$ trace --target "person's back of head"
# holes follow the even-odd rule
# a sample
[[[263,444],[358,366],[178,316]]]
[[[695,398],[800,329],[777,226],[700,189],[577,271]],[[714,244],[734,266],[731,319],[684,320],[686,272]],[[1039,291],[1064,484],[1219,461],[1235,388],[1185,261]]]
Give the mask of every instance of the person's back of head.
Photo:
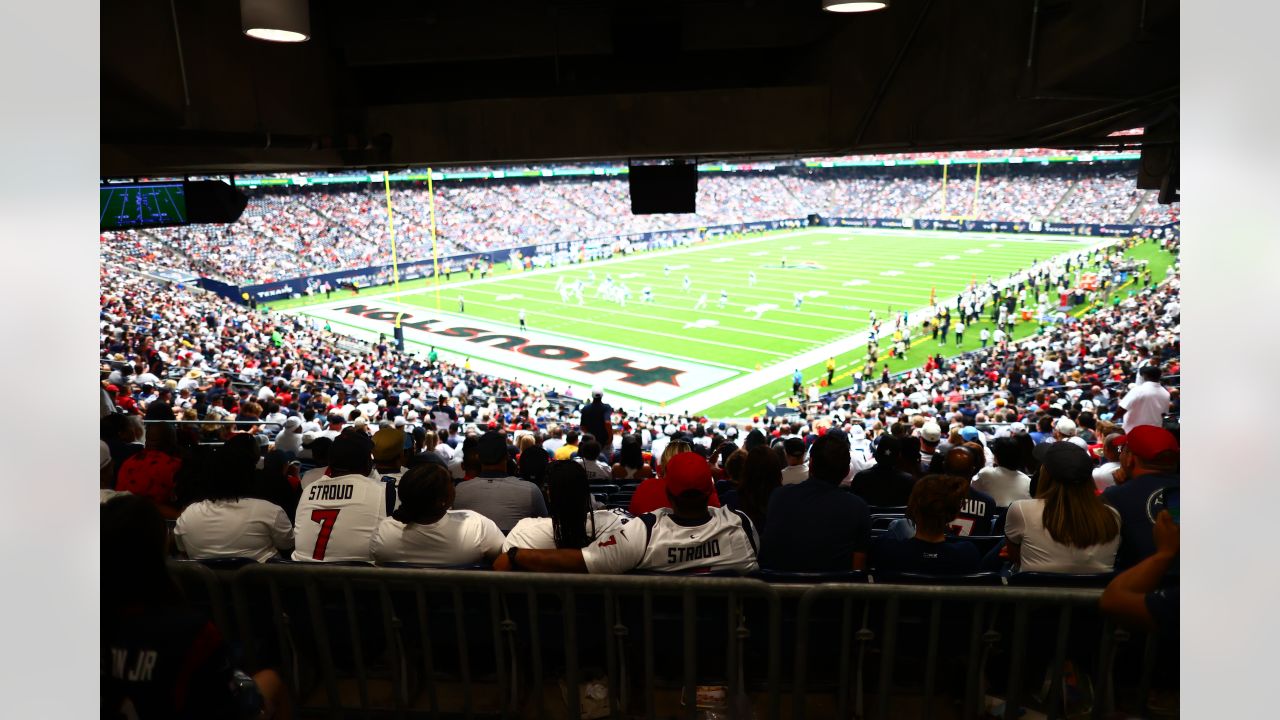
[[[642,467],[644,463],[641,438],[633,433],[622,437],[620,446],[619,463],[625,468],[638,469]]]
[[[1041,455],[1040,483],[1037,489],[1037,498],[1044,501],[1042,525],[1054,541],[1077,548],[1085,548],[1111,541],[1119,532],[1119,518],[1097,495],[1092,476],[1093,462],[1087,451],[1070,442],[1058,442],[1050,445]]]
[[[207,466],[211,472],[211,476],[206,480],[204,499],[215,500],[224,499],[233,500],[245,497],[250,494],[262,450],[253,435],[245,433],[236,433],[214,451],[212,462]]]
[[[166,563],[166,545],[167,531],[164,520],[154,503],[144,496],[125,493],[113,497],[100,507],[100,604],[105,617],[129,603],[162,604],[178,601],[179,595],[168,574]]]
[[[850,446],[847,440],[842,436],[829,434],[817,439],[810,450],[809,457],[809,477],[833,485],[838,485],[844,478],[850,468]]]
[[[546,469],[546,479],[549,498],[549,512],[551,516],[556,547],[563,549],[582,549],[595,538],[594,517],[592,513],[592,499],[589,491],[588,476],[581,464],[570,460],[551,462]]]
[[[748,451],[741,449],[735,449],[724,461],[723,466],[727,477],[734,485],[740,487],[744,476]]]
[[[546,450],[539,445],[533,445],[520,454],[518,469],[521,478],[541,487],[544,483],[547,469],[550,461],[549,455]]]
[[[505,434],[495,431],[487,431],[478,438],[476,445],[481,470],[501,472],[506,470],[509,456]]]
[[[969,486],[966,478],[954,475],[930,474],[922,477],[915,483],[910,494],[905,515],[917,525],[917,533],[932,535],[944,534],[952,520],[958,516],[968,494]]]
[[[806,447],[803,439],[796,437],[792,437],[786,439],[783,443],[784,456],[788,466],[801,465],[804,461]]]
[[[598,461],[601,453],[601,445],[594,437],[588,434],[583,436],[583,441],[578,445],[579,451],[579,457],[585,461],[595,462]]]
[[[972,477],[982,467],[983,461],[976,457],[971,448],[964,445],[953,447],[944,457],[945,474],[961,476],[967,479]]]
[[[1143,381],[1154,382],[1159,382],[1162,374],[1159,366],[1155,364],[1149,364],[1142,367],[1139,371],[1140,376]]]
[[[995,462],[998,466],[1011,470],[1022,471],[1024,466],[1022,449],[1018,441],[1011,437],[1000,437],[993,441],[990,448],[994,456]]]
[[[439,463],[427,462],[418,465],[404,473],[397,481],[397,493],[400,503],[392,514],[393,518],[408,525],[416,523],[421,524],[434,523],[442,517],[452,505],[454,498],[454,483],[448,471]]]
[[[372,456],[373,440],[368,434],[354,428],[347,428],[334,440],[329,451],[329,464],[332,477],[354,474],[367,476],[374,466]]]

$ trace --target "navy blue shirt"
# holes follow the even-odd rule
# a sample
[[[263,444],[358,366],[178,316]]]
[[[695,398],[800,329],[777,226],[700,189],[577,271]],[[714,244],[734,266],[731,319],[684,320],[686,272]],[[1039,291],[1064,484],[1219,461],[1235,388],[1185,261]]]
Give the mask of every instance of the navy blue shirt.
[[[1117,510],[1121,517],[1121,540],[1115,563],[1116,572],[1129,568],[1156,552],[1152,532],[1156,516],[1165,508],[1165,495],[1168,488],[1179,486],[1179,477],[1154,473],[1139,476],[1105,490],[1101,498]]]
[[[959,514],[950,525],[950,529],[960,536],[977,535],[987,535],[991,533],[997,514],[997,505],[992,496],[971,487]]]
[[[770,497],[767,513],[768,522],[761,540],[760,566],[770,570],[797,572],[839,572],[852,570],[853,553],[869,551],[870,519],[867,503],[857,496],[843,491],[834,485],[812,477],[800,483],[779,487]]]
[[[850,483],[850,490],[870,505],[877,507],[901,507],[906,505],[916,480],[910,474],[896,469],[889,464],[879,462],[875,465],[855,474]]]
[[[978,550],[972,543],[963,541],[931,543],[913,537],[909,539],[883,538],[877,542],[873,559],[873,566],[876,570],[887,573],[917,573],[935,575],[948,575],[967,574],[977,572],[981,557]]]

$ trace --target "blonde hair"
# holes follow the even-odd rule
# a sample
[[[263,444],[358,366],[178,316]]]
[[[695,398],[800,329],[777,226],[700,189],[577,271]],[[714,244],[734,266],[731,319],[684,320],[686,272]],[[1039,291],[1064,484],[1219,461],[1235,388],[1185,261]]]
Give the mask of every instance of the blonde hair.
[[[664,474],[667,465],[670,459],[681,453],[692,452],[692,446],[688,443],[684,441],[671,441],[664,450],[660,459],[660,465]]]

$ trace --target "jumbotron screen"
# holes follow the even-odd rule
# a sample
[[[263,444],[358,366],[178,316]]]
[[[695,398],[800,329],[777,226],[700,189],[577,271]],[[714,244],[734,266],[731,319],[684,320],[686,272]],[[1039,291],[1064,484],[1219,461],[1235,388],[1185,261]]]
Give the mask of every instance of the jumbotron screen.
[[[100,186],[100,228],[106,230],[181,225],[188,222],[188,213],[183,182],[170,183],[112,184]]]

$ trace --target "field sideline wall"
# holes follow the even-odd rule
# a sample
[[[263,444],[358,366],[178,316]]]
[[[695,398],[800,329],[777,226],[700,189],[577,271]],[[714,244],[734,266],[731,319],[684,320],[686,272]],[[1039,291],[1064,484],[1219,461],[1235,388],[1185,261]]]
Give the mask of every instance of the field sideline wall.
[[[610,244],[625,240],[641,251],[670,246],[692,233],[703,239],[728,233],[751,232],[810,227],[846,227],[933,230],[967,232],[1029,233],[1083,237],[1124,237],[1138,235],[1171,226],[1069,223],[1032,221],[1020,222],[973,220],[946,220],[899,218],[827,218],[814,215],[808,217],[628,234],[584,240],[528,245],[488,252],[473,252],[439,258],[442,266],[448,260],[457,272],[470,260],[483,259],[504,262],[518,253],[527,258],[583,251],[590,260],[605,257]],[[390,264],[324,273],[262,284],[236,287],[216,280],[201,278],[200,287],[244,304],[246,292],[255,302],[262,303],[305,295],[308,286],[314,287],[326,281],[336,288],[358,283],[363,289],[392,283],[392,268]],[[399,263],[399,280],[404,281],[433,277],[434,260],[426,259]]]

